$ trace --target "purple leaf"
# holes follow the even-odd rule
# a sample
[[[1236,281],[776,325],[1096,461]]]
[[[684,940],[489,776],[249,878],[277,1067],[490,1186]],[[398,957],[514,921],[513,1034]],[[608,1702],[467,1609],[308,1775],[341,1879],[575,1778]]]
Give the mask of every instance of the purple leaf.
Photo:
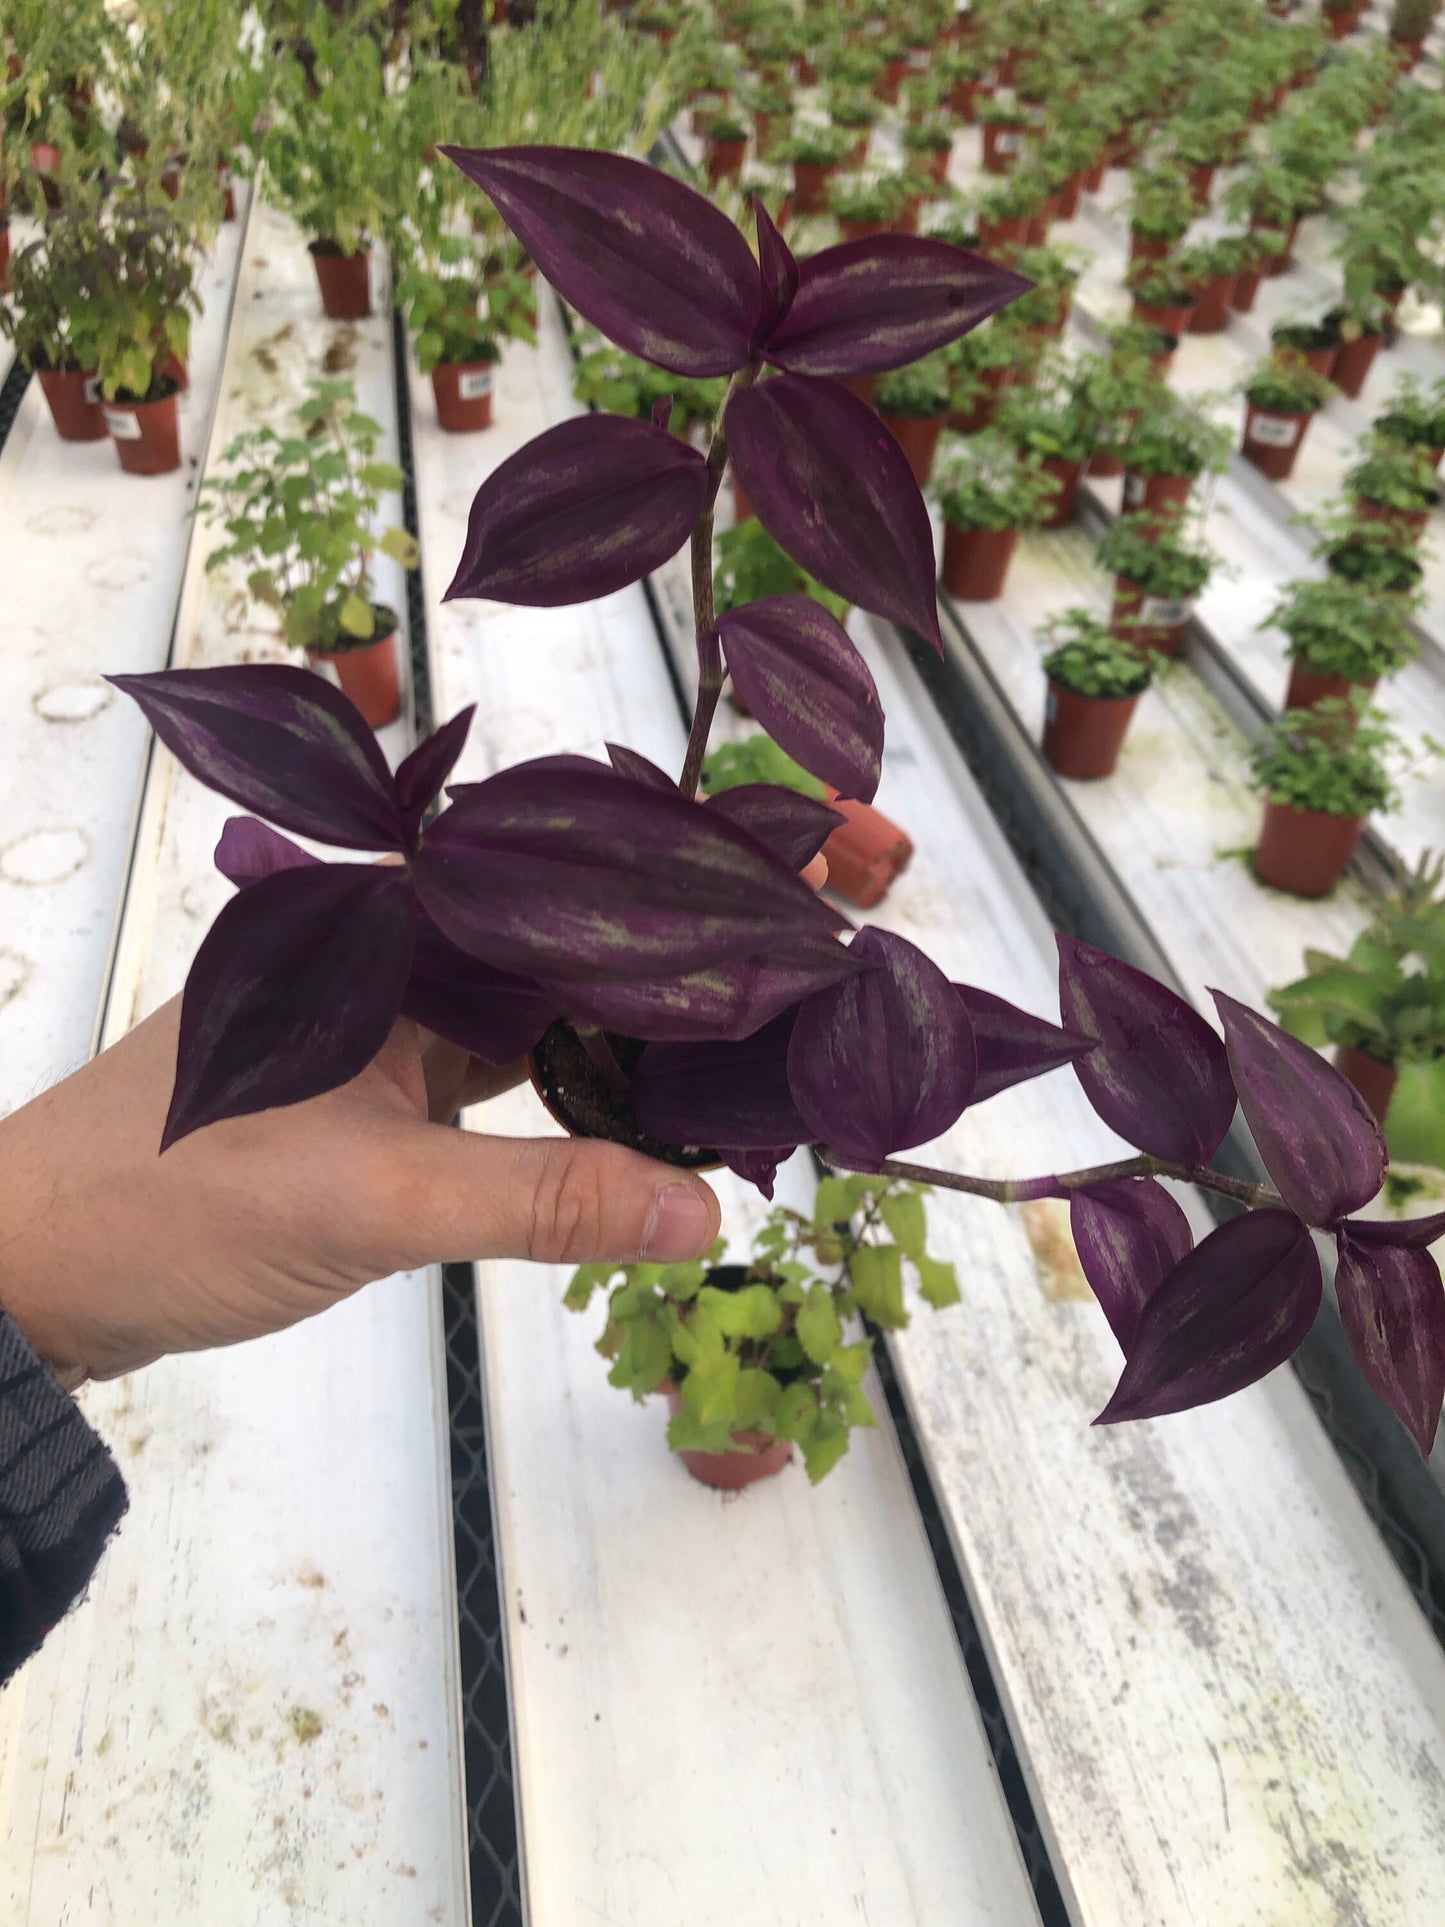
[[[1183,1210],[1156,1179],[1133,1178],[1102,1183],[1069,1193],[1072,1232],[1080,1264],[1124,1353],[1130,1353],[1144,1305],[1193,1247],[1193,1236]]]
[[[771,1151],[751,1151],[731,1150],[720,1152],[723,1164],[745,1181],[754,1185],[766,1200],[772,1202],[778,1165],[797,1147],[777,1147]]]
[[[1216,1401],[1257,1381],[1290,1357],[1311,1328],[1323,1294],[1320,1264],[1308,1230],[1289,1212],[1260,1209],[1222,1224],[1171,1271],[1143,1307],[1122,1376],[1097,1425],[1160,1416]]]
[[[406,831],[389,770],[373,734],[352,703],[328,682],[306,670],[286,665],[248,665],[107,678],[137,701],[158,736],[191,774],[211,789],[291,831],[342,847],[365,850],[402,849]]]
[[[468,706],[417,745],[398,767],[395,777],[396,796],[406,821],[410,840],[414,841],[426,810],[440,793],[460,755],[475,711],[475,705]]]
[[[1373,1246],[1388,1245],[1414,1250],[1424,1249],[1445,1235],[1445,1212],[1415,1218],[1394,1220],[1348,1219],[1343,1227],[1355,1243]]]
[[[795,297],[782,324],[764,341],[764,358],[794,372],[825,376],[857,375],[894,369],[926,356],[967,332],[1034,286],[1027,278],[954,245],[935,239],[891,233],[829,247],[803,263]]]
[[[1395,1243],[1358,1241],[1353,1223],[1339,1229],[1336,1290],[1341,1320],[1356,1360],[1366,1381],[1408,1428],[1425,1458],[1430,1456],[1445,1398],[1445,1294],[1439,1269],[1428,1251]]]
[[[412,958],[415,917],[411,890],[404,870],[378,866],[324,864],[272,873],[243,890],[222,909],[191,965],[182,1003],[175,1083],[161,1150],[206,1124],[316,1097],[355,1078],[379,1052],[398,1014]]]
[[[1207,1163],[1228,1131],[1236,1103],[1224,1045],[1208,1023],[1184,1000],[1146,974],[1094,947],[1059,933],[1061,1017],[1067,1028],[1096,1040],[1096,1048],[1073,1067],[1089,1101],[1099,1116],[1128,1142],[1154,1157],[1185,1164]]]
[[[746,364],[759,305],[759,271],[745,239],[733,223],[701,195],[649,164],[611,154],[546,145],[474,150],[445,145],[440,150],[486,192],[542,273],[578,313],[619,346],[673,372],[698,377],[726,375]]]
[[[812,1141],[812,1135],[797,1109],[788,1082],[788,1049],[797,1014],[790,1010],[749,1037],[730,1043],[647,1044],[631,1080],[634,1111],[645,1132],[672,1144],[769,1151]]]
[[[665,771],[635,750],[608,742],[605,747],[611,765],[618,774],[669,793],[677,793],[678,785]]]
[[[424,913],[419,918],[411,971],[402,1002],[402,1014],[493,1066],[510,1064],[525,1056],[562,1011],[555,997],[533,980],[492,968],[456,948]]]
[[[783,374],[734,394],[726,411],[726,430],[737,476],[765,528],[793,558],[828,587],[866,609],[916,630],[942,652],[935,593],[935,557],[927,511],[902,449],[871,408],[838,383]]]
[[[786,316],[798,289],[800,274],[799,266],[760,198],[755,195],[752,203],[756,222],[761,296],[760,310],[751,345],[754,351],[767,342]]]
[[[944,974],[916,947],[894,934],[870,927],[860,931],[850,947],[853,955],[872,968],[805,1001],[799,1014],[789,1050],[789,1079],[795,1100],[814,1137],[846,1161],[875,1171],[890,1154],[935,1138],[952,1125],[970,1100],[977,1065],[968,1014]]]
[[[1218,990],[1212,992],[1225,1032],[1230,1067],[1241,1107],[1264,1165],[1288,1207],[1310,1225],[1331,1225],[1375,1196],[1384,1180],[1389,1161],[1382,1132],[1372,1112],[1345,1077],[1309,1047],[1246,1006]]]
[[[552,758],[458,788],[452,806],[432,825],[411,866],[418,896],[445,934],[470,954],[520,975],[597,982],[677,975],[753,954],[793,935],[824,934],[847,924],[763,846],[711,807],[628,780],[601,763],[561,771]]]
[[[1037,1077],[1078,1059],[1094,1047],[1091,1038],[1072,1034],[1017,1007],[990,992],[968,985],[953,985],[969,1015],[977,1049],[977,1077],[971,1103],[975,1105],[1020,1082]]]
[[[677,1042],[740,1040],[815,992],[856,973],[862,968],[848,949],[831,937],[803,936],[770,945],[766,953],[735,959],[672,978],[601,984],[554,983],[550,986],[569,1016],[636,1037]]]
[[[696,449],[651,424],[614,415],[579,416],[539,435],[494,470],[474,497],[462,560],[444,599],[485,597],[527,606],[552,607],[595,599],[632,584],[678,552],[703,510],[708,488],[706,461]]]
[[[253,817],[235,817],[227,820],[214,853],[215,867],[237,887],[244,888],[266,876],[288,869],[318,865],[323,861]]]
[[[717,625],[729,671],[743,702],[777,743],[814,775],[846,797],[871,803],[881,774],[884,719],[876,687],[866,663],[840,623],[811,596],[790,593],[741,605],[719,617]]]
[[[821,850],[829,835],[845,821],[842,815],[821,802],[780,785],[763,783],[734,786],[711,797],[708,804],[754,836],[792,869],[801,870]]]

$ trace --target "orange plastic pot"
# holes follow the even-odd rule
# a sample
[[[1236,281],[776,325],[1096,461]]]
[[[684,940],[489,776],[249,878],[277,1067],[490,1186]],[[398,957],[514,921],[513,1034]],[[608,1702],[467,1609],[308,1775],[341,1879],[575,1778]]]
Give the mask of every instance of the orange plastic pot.
[[[1272,343],[1274,354],[1287,361],[1302,361],[1314,372],[1328,378],[1332,373],[1339,346],[1337,340],[1322,346],[1303,349],[1281,347],[1272,333]]]
[[[1145,512],[1151,514],[1181,513],[1187,505],[1196,477],[1152,475],[1147,477],[1128,472],[1125,477],[1121,506],[1124,513]]]
[[[1356,1046],[1342,1045],[1337,1047],[1334,1056],[1334,1065],[1351,1083],[1373,1114],[1383,1128],[1398,1080],[1397,1068],[1375,1058]]]
[[[1423,39],[1413,38],[1395,38],[1391,35],[1391,43],[1399,62],[1399,70],[1402,76],[1413,71],[1423,53],[1425,43]]]
[[[1133,318],[1140,324],[1177,339],[1187,331],[1193,312],[1193,300],[1168,304],[1155,304],[1142,301],[1135,297],[1133,304]]]
[[[963,125],[971,125],[975,122],[981,82],[977,80],[960,80],[953,84],[949,101],[951,110]]]
[[[1086,466],[1086,474],[1095,479],[1106,479],[1115,478],[1125,473],[1125,465],[1122,457],[1116,453],[1106,449],[1095,449],[1089,457]]]
[[[355,705],[371,728],[379,730],[397,719],[401,708],[399,658],[394,616],[392,625],[384,635],[352,647],[307,653],[314,669],[328,663],[334,667],[342,690]]]
[[[1170,251],[1170,242],[1163,237],[1142,233],[1131,227],[1128,259],[1130,264],[1166,260]]]
[[[1359,396],[1383,342],[1383,335],[1376,333],[1363,333],[1354,339],[1342,341],[1336,352],[1330,375],[1334,385],[1351,400]]]
[[[709,139],[706,148],[707,172],[710,184],[716,185],[725,180],[739,178],[745,158],[746,139],[731,139],[727,140]]]
[[[180,467],[176,388],[172,383],[169,392],[157,398],[138,402],[119,400],[102,404],[105,424],[115,446],[120,465],[125,472],[137,475],[152,476],[173,472]]]
[[[942,577],[945,588],[959,600],[982,602],[996,600],[1002,593],[1010,564],[1019,541],[1019,531],[1015,529],[965,529],[945,524]]]
[[[1084,185],[1085,173],[1081,170],[1070,175],[1064,182],[1060,190],[1059,220],[1071,221],[1076,217],[1080,198]]]
[[[1384,524],[1402,529],[1418,539],[1428,527],[1432,509],[1406,510],[1371,501],[1358,496],[1354,504],[1356,520]]]
[[[869,910],[880,901],[893,881],[910,862],[914,847],[906,833],[872,805],[849,799],[841,799],[830,792],[830,805],[847,819],[825,841],[822,852],[828,864],[828,888],[856,907]]]
[[[1059,485],[1050,507],[1040,523],[1041,528],[1052,529],[1063,527],[1071,523],[1075,517],[1084,464],[1083,458],[1071,459],[1055,456],[1044,458],[1041,465],[1044,472],[1051,476]]]
[[[1363,832],[1364,817],[1340,817],[1320,810],[1302,809],[1271,801],[1266,804],[1264,819],[1252,865],[1259,880],[1275,888],[1309,899],[1328,895],[1339,882]]]
[[[1190,167],[1188,171],[1188,181],[1197,207],[1202,210],[1208,206],[1213,186],[1216,169],[1214,164],[1199,164]]]
[[[106,438],[108,431],[95,374],[69,370],[37,370],[37,376],[60,439],[75,442],[93,442]]]
[[[365,250],[350,254],[343,253],[332,243],[317,241],[308,244],[320,290],[323,312],[330,319],[357,320],[371,315],[369,252]]]
[[[732,1452],[715,1453],[684,1449],[676,1453],[690,1475],[701,1484],[717,1490],[737,1491],[780,1473],[792,1456],[791,1443],[764,1434],[742,1431],[732,1435],[740,1449]],[[683,1410],[680,1392],[669,1381],[658,1388],[664,1393],[670,1415],[675,1416]]]
[[[882,414],[880,418],[898,442],[920,487],[926,486],[931,477],[937,448],[944,424],[943,417],[926,418],[897,416]]]
[[[1117,576],[1110,621],[1114,633],[1141,650],[1152,651],[1172,659],[1181,653],[1187,624],[1192,614],[1192,604],[1183,600],[1174,600],[1147,595],[1138,584],[1123,576]]]
[[[1209,278],[1196,288],[1194,304],[1187,326],[1189,332],[1201,335],[1216,334],[1224,330],[1231,301],[1238,278],[1235,274],[1226,272]]]
[[[1057,774],[1073,780],[1099,780],[1112,774],[1140,696],[1105,698],[1080,695],[1050,677],[1048,681],[1042,747],[1044,758]]]
[[[1281,481],[1288,479],[1293,471],[1311,419],[1310,412],[1277,413],[1261,410],[1247,401],[1242,451],[1245,458],[1270,480]]]
[[[1028,129],[1024,121],[1013,123],[988,123],[983,130],[983,167],[990,173],[1000,176],[1011,171],[1023,148]]]
[[[1260,263],[1260,271],[1266,278],[1273,278],[1287,271],[1293,264],[1293,250],[1298,238],[1300,219],[1296,218],[1288,227],[1284,247],[1276,254],[1267,257]],[[1251,222],[1251,230],[1257,232],[1262,230],[1266,224]]]
[[[1027,216],[1016,216],[992,218],[980,215],[978,222],[979,246],[983,254],[1004,256],[1027,246],[1030,224]]]
[[[1258,267],[1242,269],[1236,278],[1229,300],[1230,308],[1237,313],[1248,313],[1252,311],[1262,277],[1262,269]]]
[[[495,362],[483,361],[463,364],[441,363],[432,372],[431,379],[439,426],[446,432],[457,433],[477,432],[492,424],[493,389]]]
[[[827,211],[829,185],[837,170],[833,164],[795,161],[793,167],[794,188],[793,205],[797,213],[822,213]]]

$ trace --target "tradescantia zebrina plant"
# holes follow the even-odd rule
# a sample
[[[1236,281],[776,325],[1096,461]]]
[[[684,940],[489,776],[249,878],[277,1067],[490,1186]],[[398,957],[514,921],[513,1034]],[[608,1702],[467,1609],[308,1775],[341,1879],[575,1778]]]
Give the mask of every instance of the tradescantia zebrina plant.
[[[563,1122],[688,1165],[724,1161],[770,1194],[777,1161],[808,1144],[834,1167],[1015,1201],[1067,1199],[1080,1257],[1127,1358],[1104,1422],[1182,1411],[1247,1386],[1287,1358],[1312,1324],[1323,1289],[1313,1231],[1336,1237],[1340,1307],[1363,1371],[1428,1450],[1445,1390],[1445,1291],[1426,1247],[1445,1217],[1402,1224],[1358,1220],[1387,1169],[1380,1130],[1350,1085],[1306,1047],[1229,997],[1216,997],[1224,1037],[1168,988],[1090,946],[1060,938],[1060,1025],[950,979],[903,937],[849,924],[797,876],[839,819],[822,801],[769,783],[740,784],[699,804],[697,782],[725,670],[782,749],[845,797],[871,799],[879,778],[883,719],[867,665],[827,608],[806,595],[772,596],[714,613],[711,512],[728,454],[768,533],[827,589],[939,642],[931,535],[921,497],[896,441],[838,379],[907,364],[951,341],[1022,290],[1022,279],[949,245],[894,234],[830,249],[800,265],[761,211],[758,255],[711,204],[639,162],[545,148],[455,153],[564,297],[619,346],[680,375],[730,381],[706,456],[645,421],[589,416],[547,431],[494,472],[478,493],[452,594],[554,607],[633,583],[691,539],[700,693],[680,779],[619,746],[607,762],[548,756],[448,790],[448,807],[427,820],[460,752],[471,712],[453,718],[391,774],[359,716],[333,688],[295,668],[257,666],[118,678],[193,774],[285,831],[401,860],[384,866],[322,862],[252,816],[228,824],[216,860],[239,888],[197,953],[183,1000],[175,1089],[162,1147],[206,1123],[316,1096],[359,1073],[403,1014],[498,1065],[526,1056]],[[1104,1166],[1019,1180],[982,1179],[899,1161],[999,1090],[1071,1063],[1094,1109],[1138,1154]],[[1246,1207],[1198,1245],[1163,1177],[1193,1181]],[[1239,1104],[1272,1182],[1254,1185],[1210,1169]]]

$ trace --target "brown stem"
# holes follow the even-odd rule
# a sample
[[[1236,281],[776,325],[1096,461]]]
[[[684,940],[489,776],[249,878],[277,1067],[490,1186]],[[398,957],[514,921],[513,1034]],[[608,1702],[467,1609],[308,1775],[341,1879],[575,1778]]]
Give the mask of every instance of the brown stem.
[[[1034,1179],[986,1179],[893,1159],[885,1160],[875,1174],[986,1197],[1000,1203],[1026,1202],[1120,1179],[1154,1176],[1174,1178],[1223,1195],[1250,1208],[1283,1208],[1284,1200],[1269,1186],[1229,1177],[1202,1166],[1189,1166],[1141,1154],[1133,1158]],[[853,1171],[860,1169],[826,1147],[819,1147],[819,1156],[836,1169]]]

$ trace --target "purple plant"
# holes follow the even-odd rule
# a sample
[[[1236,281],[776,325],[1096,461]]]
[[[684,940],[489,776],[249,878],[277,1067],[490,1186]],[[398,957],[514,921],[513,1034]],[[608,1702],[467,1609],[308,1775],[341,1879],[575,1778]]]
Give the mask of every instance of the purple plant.
[[[691,544],[700,691],[680,779],[618,745],[605,764],[575,756],[544,757],[447,791],[448,805],[427,821],[462,748],[470,711],[422,742],[393,775],[354,708],[327,684],[298,669],[245,667],[117,678],[191,773],[257,815],[227,824],[216,862],[239,889],[201,946],[185,988],[175,1089],[161,1149],[203,1124],[320,1094],[362,1070],[402,1014],[497,1065],[526,1056],[565,1123],[689,1164],[723,1161],[770,1193],[778,1161],[806,1144],[831,1164],[1013,1201],[1068,1199],[1079,1256],[1127,1361],[1100,1423],[1183,1410],[1240,1390],[1289,1357],[1309,1329],[1322,1295],[1314,1231],[1336,1237],[1341,1315],[1364,1374],[1428,1452],[1445,1394],[1445,1289],[1426,1247],[1445,1217],[1399,1224],[1353,1218],[1382,1185],[1387,1163],[1379,1129],[1348,1083],[1304,1046],[1231,998],[1215,995],[1224,1036],[1166,987],[1090,946],[1060,937],[1060,1026],[944,976],[913,944],[883,930],[852,928],[797,877],[840,818],[820,802],[760,783],[697,802],[699,773],[725,672],[781,746],[845,797],[874,795],[884,725],[871,675],[843,628],[810,597],[779,596],[714,616],[711,515],[729,453],[765,527],[826,586],[940,644],[928,516],[896,441],[837,378],[900,366],[958,337],[1029,284],[944,242],[889,236],[833,248],[799,264],[760,206],[757,253],[711,203],[641,163],[587,151],[450,151],[575,309],[624,348],[678,374],[732,378],[705,457],[652,423],[588,416],[548,431],[498,468],[478,492],[452,594],[552,607],[613,592]],[[1094,1109],[1138,1154],[1097,1168],[1013,1181],[977,1178],[899,1161],[895,1154],[941,1136],[971,1104],[1070,1063]],[[1246,1207],[1198,1244],[1162,1177],[1194,1182]],[[1272,1184],[1252,1184],[1209,1168],[1240,1106]],[[330,864],[267,824],[392,863]]]

